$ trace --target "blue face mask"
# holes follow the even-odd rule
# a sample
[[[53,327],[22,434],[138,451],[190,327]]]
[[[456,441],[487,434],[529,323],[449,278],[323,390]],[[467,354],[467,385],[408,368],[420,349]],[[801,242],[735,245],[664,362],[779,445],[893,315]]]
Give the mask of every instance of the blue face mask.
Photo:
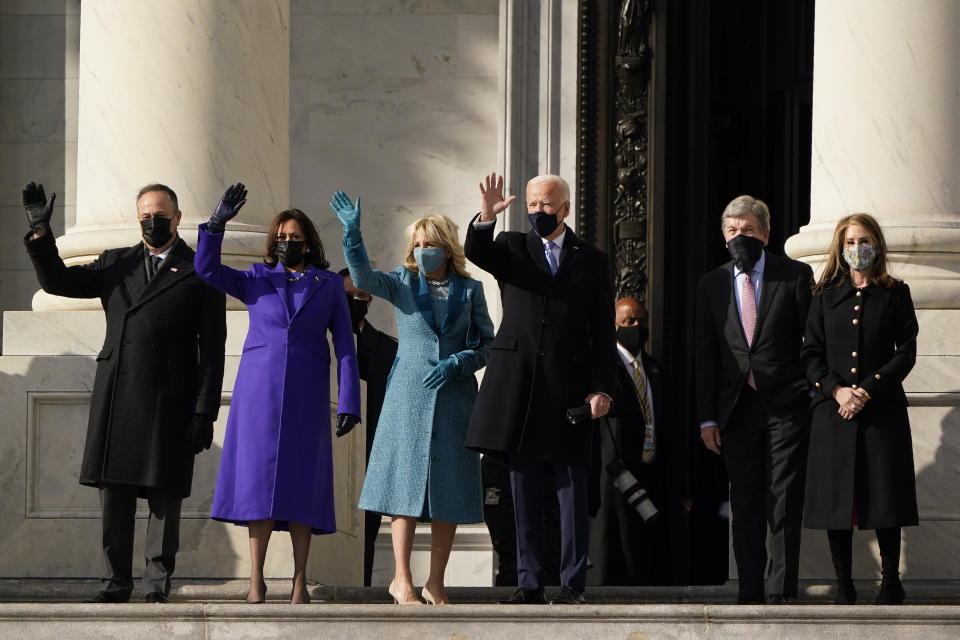
[[[431,248],[418,248],[414,249],[414,258],[422,274],[426,275],[435,271],[444,265],[446,259],[443,247],[435,247]]]

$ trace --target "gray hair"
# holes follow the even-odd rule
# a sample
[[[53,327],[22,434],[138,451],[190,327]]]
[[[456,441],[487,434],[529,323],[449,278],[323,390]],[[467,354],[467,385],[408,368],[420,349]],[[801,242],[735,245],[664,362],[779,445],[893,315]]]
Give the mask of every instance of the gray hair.
[[[727,218],[738,218],[750,213],[756,216],[761,232],[767,232],[770,228],[770,215],[768,207],[763,201],[748,195],[741,195],[732,200],[726,207],[723,212],[721,219],[721,228],[723,228]]]
[[[560,176],[552,174],[542,174],[530,179],[527,184],[528,189],[533,184],[549,183],[554,185],[558,189],[559,195],[564,202],[570,201],[570,189],[568,183]]]

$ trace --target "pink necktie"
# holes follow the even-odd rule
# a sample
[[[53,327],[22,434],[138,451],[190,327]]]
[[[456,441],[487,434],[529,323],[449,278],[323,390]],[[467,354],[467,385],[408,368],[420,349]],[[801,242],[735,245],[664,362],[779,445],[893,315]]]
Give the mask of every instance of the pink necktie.
[[[757,320],[757,310],[755,289],[749,272],[746,273],[743,285],[741,289],[741,321],[748,347],[752,346]],[[753,389],[757,388],[752,368],[747,374],[747,382]]]

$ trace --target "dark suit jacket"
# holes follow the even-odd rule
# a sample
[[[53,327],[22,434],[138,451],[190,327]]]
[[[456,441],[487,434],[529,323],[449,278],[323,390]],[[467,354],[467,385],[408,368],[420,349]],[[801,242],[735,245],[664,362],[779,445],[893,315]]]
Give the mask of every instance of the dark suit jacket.
[[[77,298],[100,298],[106,315],[106,338],[97,359],[80,483],[95,486],[109,483],[161,488],[184,497],[190,495],[194,458],[189,439],[193,414],[203,414],[215,420],[219,410],[226,331],[224,294],[206,285],[194,272],[194,251],[179,238],[153,278],[147,282],[143,245],[105,251],[92,263],[67,268],[60,258],[51,232],[34,240],[24,239],[43,291],[51,294]]]
[[[698,282],[696,316],[696,392],[699,423],[714,419],[723,430],[737,401],[749,370],[753,370],[760,398],[772,418],[801,420],[808,408],[810,388],[800,356],[806,318],[810,304],[813,278],[810,265],[766,252],[766,260],[758,309],[756,331],[752,345],[748,347],[734,297],[733,265],[729,262],[701,277]]]
[[[588,577],[591,584],[614,585],[638,585],[671,584],[670,553],[666,519],[674,515],[682,498],[688,497],[683,476],[682,448],[665,399],[665,381],[660,363],[642,351],[641,359],[652,395],[656,443],[656,457],[653,463],[645,464],[641,461],[645,436],[645,423],[632,376],[618,357],[616,384],[613,407],[607,417],[601,418],[596,427],[597,451],[596,462],[600,488],[600,508],[593,521],[590,538],[590,557],[593,564]],[[644,524],[640,517],[614,485],[605,466],[618,457],[624,460],[664,517],[657,525]]]
[[[386,390],[387,380],[397,354],[397,339],[376,329],[365,319],[357,340],[357,350],[359,377],[366,382],[366,414],[364,423],[366,427],[366,459],[368,463]]]
[[[567,409],[584,405],[586,396],[595,391],[613,395],[616,356],[612,290],[609,265],[604,253],[578,239],[568,227],[556,276],[551,276],[540,237],[534,233],[502,232],[494,241],[493,228],[478,230],[470,222],[464,247],[467,257],[498,280],[504,317],[490,349],[486,372],[475,403],[465,445],[483,453],[514,454],[529,458],[585,466],[589,465],[593,425],[570,425],[564,417]]]

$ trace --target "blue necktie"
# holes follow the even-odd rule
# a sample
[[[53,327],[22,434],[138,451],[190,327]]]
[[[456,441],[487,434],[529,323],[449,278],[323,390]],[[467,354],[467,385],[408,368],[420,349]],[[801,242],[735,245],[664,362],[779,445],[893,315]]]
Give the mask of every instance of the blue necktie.
[[[553,241],[547,241],[544,245],[546,258],[552,275],[555,275],[558,269],[558,262],[553,250],[557,246]]]

